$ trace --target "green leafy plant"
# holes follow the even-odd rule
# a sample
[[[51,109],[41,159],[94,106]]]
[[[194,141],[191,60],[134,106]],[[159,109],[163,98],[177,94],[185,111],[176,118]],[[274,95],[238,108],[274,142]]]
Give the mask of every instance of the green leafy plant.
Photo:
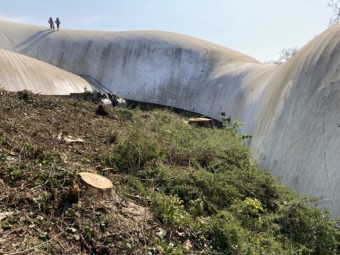
[[[176,229],[185,226],[188,222],[190,218],[189,214],[184,210],[183,201],[177,196],[169,196],[159,193],[155,193],[153,199],[153,205],[154,209],[158,212],[163,222],[167,227]]]
[[[258,199],[254,198],[251,198],[247,197],[244,201],[244,213],[246,213],[255,216],[259,216],[264,210],[261,203]]]

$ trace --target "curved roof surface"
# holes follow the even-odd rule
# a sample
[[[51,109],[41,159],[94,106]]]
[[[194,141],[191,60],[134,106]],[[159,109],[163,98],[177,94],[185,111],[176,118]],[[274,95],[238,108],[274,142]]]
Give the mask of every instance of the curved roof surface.
[[[39,93],[47,95],[63,95],[75,92],[84,92],[84,89],[91,90],[91,86],[82,78],[49,64],[43,62],[17,53],[2,49],[0,49],[0,83],[3,88],[8,91],[19,91],[27,89],[35,93]]]
[[[11,58],[2,57],[11,53],[21,66],[16,73],[22,81],[33,79],[30,75],[30,67],[36,65],[38,70],[53,68],[32,58],[39,60],[59,68],[76,75],[88,75],[119,95],[129,99],[166,105],[193,111],[218,119],[222,111],[233,120],[237,119],[246,123],[242,131],[254,134],[249,145],[255,157],[261,165],[268,168],[286,184],[307,195],[320,197],[322,206],[329,209],[335,216],[340,216],[340,171],[338,170],[340,145],[339,127],[340,111],[337,111],[340,97],[340,46],[339,41],[340,25],[336,25],[314,39],[286,63],[279,65],[258,63],[255,59],[233,50],[205,41],[185,35],[156,31],[109,32],[65,30],[52,31],[47,28],[0,21],[0,48],[5,49],[0,52],[1,66]],[[39,78],[37,82],[31,85],[31,90],[46,88],[42,93],[50,94],[69,93],[73,88],[65,86],[62,90],[56,90],[54,83],[58,77],[67,80],[72,80],[74,76],[65,72],[51,77],[52,82],[38,83],[46,78]],[[9,80],[9,74],[0,72],[0,79]],[[17,89],[16,85],[7,82],[6,88]],[[70,84],[82,90],[83,85]],[[13,52],[26,55],[30,58],[19,56]],[[14,66],[19,64],[10,63]]]

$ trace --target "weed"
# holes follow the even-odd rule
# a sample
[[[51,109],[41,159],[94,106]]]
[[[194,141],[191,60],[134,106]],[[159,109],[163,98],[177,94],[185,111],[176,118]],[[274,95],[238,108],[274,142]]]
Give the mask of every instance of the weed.
[[[171,243],[158,239],[157,239],[156,243],[157,251],[154,252],[156,253],[150,253],[153,254],[159,254],[159,251],[161,254],[174,255],[183,255],[185,254],[180,246],[176,246],[175,244],[170,242]]]
[[[127,187],[128,187],[131,193],[136,193],[144,196],[148,193],[147,192],[144,185],[143,184],[139,179],[132,175],[127,175],[126,178],[127,183]]]
[[[242,140],[243,139],[250,139],[252,138],[252,134],[248,133],[244,134],[239,134],[239,130],[245,123],[238,120],[232,121],[230,124],[226,119],[224,115],[223,117],[222,115],[221,120],[223,124],[223,125],[228,133],[229,133],[233,136],[237,137]]]

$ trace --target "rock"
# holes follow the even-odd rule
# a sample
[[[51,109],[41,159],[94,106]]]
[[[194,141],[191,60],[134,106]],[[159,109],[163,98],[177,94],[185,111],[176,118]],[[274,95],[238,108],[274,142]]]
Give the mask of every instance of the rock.
[[[151,115],[150,114],[146,112],[142,112],[141,115],[142,118],[149,119],[151,118]]]
[[[167,233],[167,231],[161,228],[159,228],[159,231],[155,234],[158,236],[163,239],[164,238],[166,237]]]
[[[183,243],[182,247],[184,251],[190,251],[192,249],[192,245],[189,239],[186,239]]]

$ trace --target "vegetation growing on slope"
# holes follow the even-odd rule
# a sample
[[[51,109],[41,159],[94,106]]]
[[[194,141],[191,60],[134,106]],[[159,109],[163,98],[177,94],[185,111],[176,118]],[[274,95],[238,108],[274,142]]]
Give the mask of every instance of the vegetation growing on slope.
[[[13,93],[1,91],[0,121],[0,254],[309,254],[339,254],[339,231],[326,212],[316,209],[311,200],[296,194],[276,181],[270,174],[251,163],[249,151],[240,141],[240,137],[226,129],[205,129],[188,125],[185,118],[168,110],[143,111],[136,109],[107,108],[108,116],[95,115],[97,106],[89,103],[67,99],[34,95],[28,91]],[[79,204],[71,204],[67,197],[69,187],[77,181],[77,173],[84,170],[98,173],[111,179],[115,186],[113,195],[102,202],[81,196]],[[66,142],[65,137],[81,142]]]

